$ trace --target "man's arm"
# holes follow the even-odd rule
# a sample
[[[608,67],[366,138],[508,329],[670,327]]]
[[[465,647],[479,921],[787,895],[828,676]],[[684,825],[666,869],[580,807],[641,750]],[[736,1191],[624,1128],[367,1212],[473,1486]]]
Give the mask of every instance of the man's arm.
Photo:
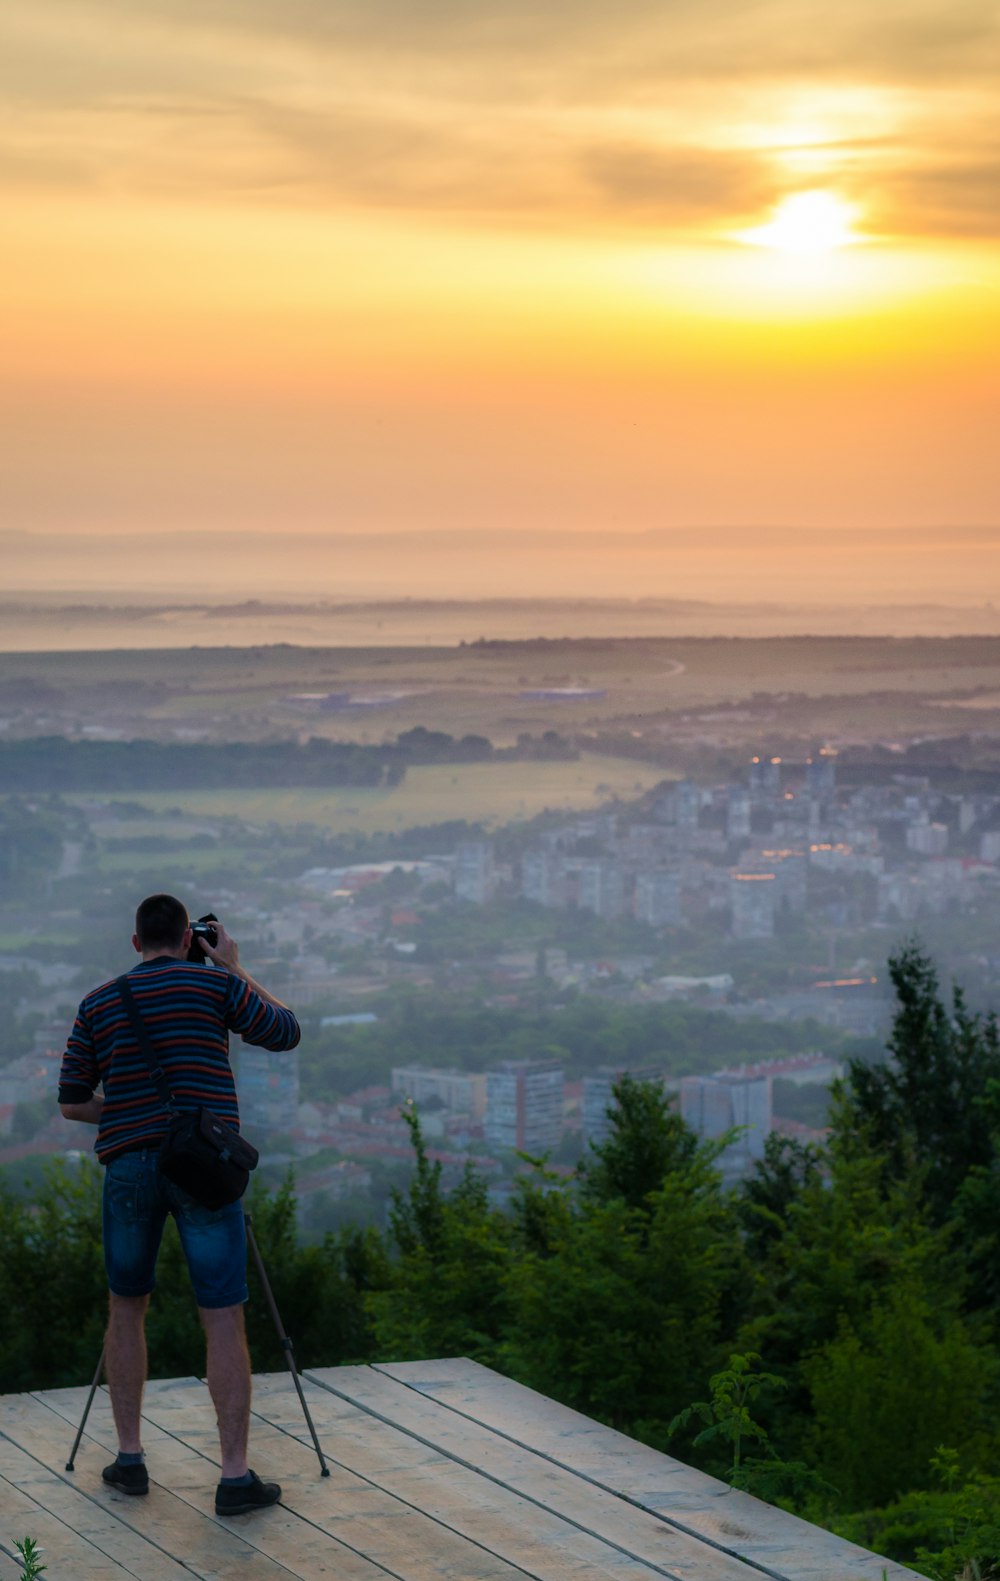
[[[279,1009],[288,1011],[290,1008],[269,992],[240,964],[237,941],[228,935],[222,923],[215,923],[218,941],[214,947],[203,937],[199,936],[198,941],[204,953],[217,965],[231,974],[242,979],[257,996],[265,1002]]]
[[[68,1103],[60,1103],[59,1107],[61,1115],[68,1120],[81,1122],[95,1125],[99,1124],[104,1104],[104,1095],[94,1092],[86,1102]]]
[[[60,1072],[58,1106],[63,1117],[69,1120],[97,1125],[100,1121],[105,1097],[96,1090],[100,1082],[100,1078],[89,1020],[84,1002],[80,1007],[64,1053]]]

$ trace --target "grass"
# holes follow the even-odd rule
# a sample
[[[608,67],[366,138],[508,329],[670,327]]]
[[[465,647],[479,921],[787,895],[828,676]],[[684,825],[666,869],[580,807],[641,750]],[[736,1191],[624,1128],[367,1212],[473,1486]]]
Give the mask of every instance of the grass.
[[[19,930],[9,930],[0,932],[0,953],[18,953],[28,945],[61,946],[79,943],[79,931],[58,931],[50,928],[43,932],[35,932],[27,925]]]
[[[179,868],[194,876],[225,869],[232,861],[231,854],[224,849],[192,850],[186,846],[160,852],[137,851],[101,851],[96,865],[99,871],[106,874],[133,873],[137,868],[154,872],[167,868],[176,872]],[[263,854],[253,869],[258,870],[266,862]],[[241,855],[241,866],[245,869],[248,865]]]
[[[178,808],[195,818],[234,817],[251,824],[313,825],[334,834],[396,832],[415,826],[461,819],[493,825],[531,817],[547,809],[588,810],[616,796],[633,797],[663,780],[664,770],[630,760],[584,755],[576,762],[513,762],[412,767],[400,785],[382,790],[301,788],[248,790],[174,790],[134,793],[129,799],[150,809],[150,830],[157,830],[159,817]],[[193,868],[218,864],[218,852],[184,850],[184,861]],[[129,853],[102,853],[102,865],[132,867],[136,859]],[[152,853],[141,853],[150,862]],[[140,831],[134,819],[131,828]]]
[[[121,699],[136,682],[156,685],[137,731],[168,739],[178,726],[207,732],[207,738],[259,739],[278,734],[380,743],[417,724],[459,735],[473,731],[501,744],[551,728],[567,733],[661,721],[688,710],[741,707],[756,697],[745,720],[725,725],[726,739],[754,740],[769,721],[758,717],[761,698],[798,696],[814,700],[813,708],[780,717],[805,738],[856,731],[861,716],[866,731],[892,735],[904,729],[902,707],[914,730],[971,729],[969,709],[949,707],[949,701],[974,691],[994,698],[1000,690],[1000,639],[753,639],[703,640],[665,636],[626,643],[553,641],[492,647],[336,648],[317,647],[31,654],[0,654],[0,683],[39,679],[63,693],[67,719],[120,725]],[[288,701],[299,692],[400,693],[384,708],[336,713],[311,712]],[[532,699],[526,691],[567,686],[594,688],[606,696],[554,701]]]

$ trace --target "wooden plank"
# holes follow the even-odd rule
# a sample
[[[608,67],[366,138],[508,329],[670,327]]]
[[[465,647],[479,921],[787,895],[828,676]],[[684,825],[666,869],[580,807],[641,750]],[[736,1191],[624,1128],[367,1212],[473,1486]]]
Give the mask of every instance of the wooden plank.
[[[255,1379],[255,1417],[251,1439],[267,1455],[283,1485],[283,1502],[298,1515],[308,1515],[309,1525],[325,1535],[331,1552],[335,1541],[344,1545],[365,1563],[407,1581],[526,1581],[527,1571],[503,1560],[482,1543],[464,1537],[416,1507],[411,1507],[331,1458],[331,1477],[322,1480],[291,1378],[285,1373],[273,1379],[269,1394],[280,1416],[290,1418],[302,1437],[261,1416],[262,1379]],[[299,1533],[289,1531],[276,1540],[282,1559],[302,1574],[313,1574],[303,1564]],[[143,1416],[164,1427],[155,1400],[147,1401]],[[172,1432],[182,1428],[179,1395],[175,1392]],[[258,1542],[266,1548],[273,1528],[261,1526]],[[191,1389],[192,1415],[198,1410],[198,1390]],[[191,1436],[188,1427],[183,1427],[185,1439]]]
[[[168,1484],[176,1501],[208,1517],[219,1543],[241,1538],[254,1547],[256,1568],[247,1573],[258,1576],[338,1577],[338,1581],[384,1581],[384,1570],[354,1555],[350,1549],[289,1507],[290,1481],[282,1465],[283,1504],[231,1521],[214,1516],[214,1490],[218,1475],[218,1442],[214,1413],[206,1386],[194,1379],[150,1384],[147,1388],[143,1414],[143,1437],[151,1472]],[[58,1407],[66,1408],[62,1397],[72,1391],[57,1391],[49,1398]],[[113,1439],[113,1427],[109,1422],[103,1431]],[[260,1464],[261,1473],[267,1478],[270,1471]]]
[[[0,1539],[0,1581],[20,1581],[23,1571],[13,1546],[13,1539],[5,1532]],[[21,1537],[32,1534],[22,1532]],[[0,1505],[0,1514],[4,1510]]]
[[[0,1436],[0,1476],[39,1509],[56,1518],[81,1542],[87,1543],[130,1573],[140,1575],[143,1581],[189,1581],[190,1571],[132,1532],[104,1503],[72,1486],[65,1475],[58,1475],[8,1438]],[[72,1567],[77,1574],[85,1571],[85,1564],[81,1561]],[[30,1530],[17,1535],[37,1535]]]
[[[574,1472],[593,1486],[611,1491],[677,1527],[761,1569],[778,1581],[883,1581],[920,1581],[915,1571],[867,1551],[801,1519],[745,1494],[467,1359],[453,1358],[422,1362],[377,1364],[370,1370]]]
[[[691,1577],[701,1581],[759,1581],[759,1571],[688,1536],[649,1513],[629,1505],[614,1494],[582,1482],[573,1474],[426,1400],[367,1367],[330,1369],[310,1374],[341,1402],[320,1411],[329,1442],[345,1440],[344,1459],[390,1488],[398,1488],[401,1469],[423,1465],[429,1450],[446,1457],[453,1465],[444,1487],[467,1486],[469,1499],[481,1503],[487,1495],[467,1478],[494,1486],[493,1499],[508,1508],[511,1496],[523,1522],[525,1505],[536,1513],[533,1518],[559,1521],[568,1550],[576,1544],[593,1559],[599,1550],[603,1564],[636,1566],[662,1576]],[[380,1424],[381,1432],[356,1424],[352,1407],[358,1406]]]
[[[13,1544],[15,1538],[33,1537],[44,1551],[42,1559],[51,1575],[60,1574],[90,1581],[140,1581],[143,1572],[116,1562],[101,1545],[76,1532],[61,1519],[42,1506],[30,1495],[0,1473],[0,1511],[4,1546],[10,1549],[11,1557],[0,1570],[0,1575],[14,1577],[21,1575],[21,1566],[15,1562]],[[185,1573],[178,1568],[179,1576]]]
[[[470,1539],[546,1581],[588,1581],[600,1577],[623,1581],[656,1581],[697,1576],[699,1581],[759,1581],[759,1574],[688,1539],[606,1494],[595,1497],[615,1507],[620,1521],[608,1519],[600,1536],[593,1529],[594,1490],[579,1486],[570,1476],[478,1429],[481,1444],[469,1444],[469,1430],[460,1448],[410,1434],[332,1395],[309,1390],[310,1409],[329,1458]],[[283,1377],[256,1379],[256,1408],[286,1432],[305,1442],[307,1431],[299,1404]],[[655,1550],[654,1562],[635,1556],[635,1527],[648,1527],[648,1547]],[[451,1434],[465,1425],[433,1406]],[[576,1510],[567,1516],[568,1492],[578,1495]],[[562,1483],[564,1495],[557,1506],[552,1493]],[[490,1452],[499,1463],[483,1469]],[[330,1369],[335,1378],[345,1369]]]
[[[151,1494],[138,1499],[105,1487],[101,1480],[101,1469],[114,1455],[116,1439],[106,1391],[99,1389],[72,1474],[63,1469],[87,1391],[81,1388],[53,1391],[35,1396],[11,1396],[0,1402],[0,1420],[7,1435],[86,1496],[100,1502],[140,1539],[179,1559],[199,1581],[287,1581],[303,1575],[268,1557],[257,1541],[257,1530],[275,1511],[241,1518],[240,1523],[223,1523],[214,1514],[214,1489],[218,1471],[196,1450],[148,1423],[142,1432],[150,1459]],[[190,1498],[177,1490],[176,1481],[184,1478],[196,1485],[196,1495]]]

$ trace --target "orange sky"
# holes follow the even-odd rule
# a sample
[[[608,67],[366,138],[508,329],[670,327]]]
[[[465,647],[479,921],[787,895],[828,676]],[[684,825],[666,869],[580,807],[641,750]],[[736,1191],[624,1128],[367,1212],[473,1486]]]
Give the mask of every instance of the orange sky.
[[[364,531],[491,528],[625,532],[704,525],[797,527],[820,545],[839,529],[927,527],[1000,528],[1000,93],[1000,14],[992,0],[845,0],[835,8],[794,0],[539,5],[522,0],[96,0],[37,0],[0,18],[0,180],[6,224],[0,256],[4,447],[0,525],[29,532]],[[982,555],[965,541],[949,560],[956,588],[982,591]],[[794,198],[822,194],[797,223]]]

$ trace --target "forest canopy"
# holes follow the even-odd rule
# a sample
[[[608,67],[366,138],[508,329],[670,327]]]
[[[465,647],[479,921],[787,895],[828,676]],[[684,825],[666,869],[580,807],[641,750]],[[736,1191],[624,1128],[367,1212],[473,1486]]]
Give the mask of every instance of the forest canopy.
[[[418,1113],[407,1109],[416,1165],[408,1188],[396,1191],[385,1230],[349,1228],[307,1245],[297,1236],[294,1182],[252,1198],[255,1227],[284,1319],[306,1366],[464,1354],[622,1430],[944,1581],[1000,1567],[1000,1328],[1000,1040],[994,1018],[970,1013],[959,990],[944,994],[931,959],[911,945],[890,962],[898,1004],[885,1064],[851,1063],[835,1095],[830,1131],[822,1148],[773,1135],[755,1172],[735,1189],[725,1188],[716,1163],[725,1140],[706,1143],[688,1131],[660,1085],[621,1078],[609,1136],[568,1179],[528,1160],[510,1208],[497,1207],[473,1170],[449,1191],[424,1145]],[[9,1318],[0,1333],[0,1389],[14,1391],[83,1383],[101,1348],[106,1297],[100,1250],[100,1171],[85,1162],[52,1166],[28,1213],[10,1185],[0,1186],[0,1301]],[[149,1332],[151,1372],[169,1376],[201,1373],[201,1338],[175,1235],[165,1241]],[[283,1360],[260,1292],[252,1283],[249,1324],[255,1368],[279,1368]]]

